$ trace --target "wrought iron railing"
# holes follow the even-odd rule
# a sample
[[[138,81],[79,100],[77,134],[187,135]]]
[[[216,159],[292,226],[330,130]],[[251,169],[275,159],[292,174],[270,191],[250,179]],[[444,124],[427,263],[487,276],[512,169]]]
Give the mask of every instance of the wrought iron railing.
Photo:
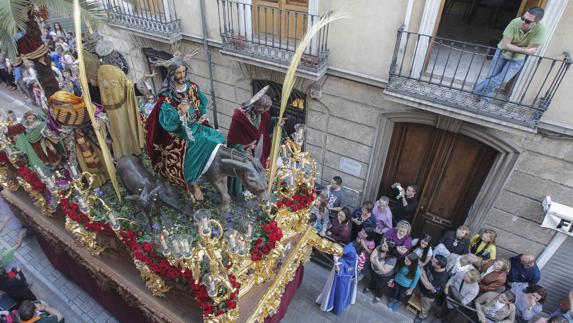
[[[175,34],[181,33],[180,21],[177,17],[174,5],[173,0],[104,0],[104,4],[108,17],[109,23],[131,29],[137,31],[154,34],[167,38],[171,38]]]
[[[223,48],[227,51],[284,66],[288,65],[296,48],[309,28],[320,20],[321,16],[314,15],[308,13],[226,0],[217,0],[219,17],[219,27],[223,42]],[[315,72],[325,69],[328,55],[328,25],[318,32],[306,49],[300,64],[301,68]]]
[[[492,79],[488,77],[497,48],[410,32],[399,29],[398,32],[391,66],[387,91],[460,109],[534,128],[550,104],[572,61],[566,52],[564,58],[558,59],[533,55],[528,55],[524,58],[523,65],[517,74],[510,79],[510,69],[501,70],[503,77],[510,80],[497,87]],[[500,67],[502,63],[498,60],[495,67]],[[476,92],[482,88],[491,89],[481,92]]]

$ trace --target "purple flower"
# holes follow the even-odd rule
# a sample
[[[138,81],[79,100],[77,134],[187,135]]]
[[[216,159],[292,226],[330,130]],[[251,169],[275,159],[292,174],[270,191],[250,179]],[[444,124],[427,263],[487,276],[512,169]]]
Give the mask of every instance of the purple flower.
[[[159,230],[160,229],[160,225],[157,223],[153,223],[152,225],[152,229],[155,231]]]
[[[69,181],[68,180],[64,178],[61,178],[56,180],[56,184],[59,186],[64,186],[68,185]]]
[[[99,188],[95,188],[94,191],[95,194],[100,197],[104,195],[104,192],[100,189],[102,188],[97,187]]]

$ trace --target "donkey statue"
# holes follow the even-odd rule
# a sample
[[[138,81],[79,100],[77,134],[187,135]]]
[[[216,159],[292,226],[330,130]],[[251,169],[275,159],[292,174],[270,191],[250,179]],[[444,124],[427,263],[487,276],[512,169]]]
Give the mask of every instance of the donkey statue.
[[[124,155],[117,163],[117,173],[119,178],[126,188],[130,196],[128,199],[134,201],[138,207],[143,208],[144,212],[154,198],[158,198],[165,205],[187,216],[192,216],[192,211],[190,205],[186,205],[182,203],[179,197],[179,191],[164,180],[153,176],[144,166],[140,158],[134,155]]]
[[[221,204],[219,208],[223,211],[228,209],[230,202],[230,197],[227,187],[227,176],[239,178],[247,190],[256,196],[261,202],[268,200],[267,191],[268,184],[264,168],[260,161],[263,150],[263,138],[261,137],[255,150],[255,156],[253,157],[222,145],[219,147],[211,164],[203,176],[221,195]]]
[[[219,208],[222,212],[228,209],[231,201],[227,188],[227,176],[238,177],[249,192],[257,196],[260,202],[268,199],[266,192],[268,186],[264,168],[260,161],[263,149],[263,141],[261,137],[255,151],[255,156],[253,157],[222,145],[218,149],[209,167],[202,176],[221,194],[221,203]],[[188,216],[192,215],[190,205],[181,203],[178,190],[164,180],[152,176],[143,165],[142,161],[137,156],[126,155],[117,162],[117,174],[131,195],[141,194],[147,186],[148,191],[154,190],[162,203]]]

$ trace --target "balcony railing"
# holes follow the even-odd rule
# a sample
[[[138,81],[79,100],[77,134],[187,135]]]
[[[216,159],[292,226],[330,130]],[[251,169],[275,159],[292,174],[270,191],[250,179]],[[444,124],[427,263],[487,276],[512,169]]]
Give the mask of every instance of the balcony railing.
[[[181,29],[180,21],[177,17],[174,5],[172,0],[105,0],[104,3],[108,17],[109,23],[141,33],[159,37],[163,39],[174,41],[180,39]]]
[[[226,0],[217,0],[218,6],[220,32],[223,40],[223,50],[238,56],[273,64],[283,68],[288,66],[296,48],[309,28],[320,20],[320,16],[307,13]],[[318,32],[306,49],[301,61],[300,68],[315,74],[323,74],[326,70],[328,51],[328,25]]]
[[[389,75],[389,83],[386,93],[399,95],[425,101],[479,115],[505,121],[530,128],[535,128],[539,120],[550,104],[572,61],[567,52],[564,59],[558,59],[533,55],[526,56],[522,68],[510,81],[490,91],[481,92],[479,97],[474,90],[474,86],[487,78],[492,63],[496,48],[410,32],[399,29]],[[494,88],[490,77],[483,85]],[[501,71],[505,79],[509,69]]]

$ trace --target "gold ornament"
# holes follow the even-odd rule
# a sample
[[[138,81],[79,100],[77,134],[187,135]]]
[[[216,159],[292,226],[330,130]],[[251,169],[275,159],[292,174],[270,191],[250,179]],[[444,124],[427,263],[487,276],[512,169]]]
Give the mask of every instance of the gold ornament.
[[[81,225],[75,221],[67,217],[66,218],[65,227],[67,231],[73,234],[79,243],[83,246],[94,256],[99,256],[105,249],[97,244],[97,233],[88,231]]]
[[[167,285],[163,279],[154,272],[144,263],[138,260],[134,260],[134,264],[139,271],[141,276],[146,283],[146,287],[150,290],[154,296],[165,297],[165,294],[172,288]]]

